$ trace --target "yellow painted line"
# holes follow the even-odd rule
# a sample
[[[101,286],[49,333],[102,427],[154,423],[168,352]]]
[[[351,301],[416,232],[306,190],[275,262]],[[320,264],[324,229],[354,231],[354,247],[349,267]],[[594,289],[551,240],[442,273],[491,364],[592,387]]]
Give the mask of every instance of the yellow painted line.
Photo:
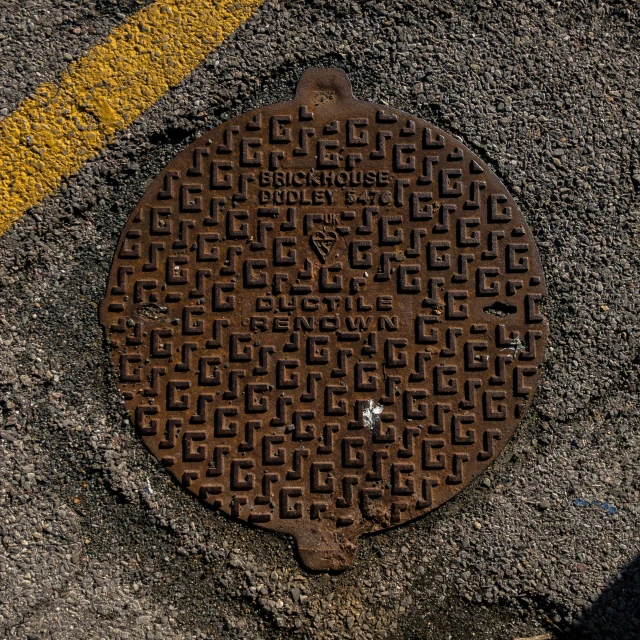
[[[30,207],[39,203],[43,197],[56,192],[62,179],[76,173],[87,159],[93,157],[122,130],[193,70],[214,49],[251,16],[264,0],[158,0],[134,15],[113,31],[105,41],[91,49],[87,55],[69,66],[58,84],[44,84],[0,124],[0,236]]]

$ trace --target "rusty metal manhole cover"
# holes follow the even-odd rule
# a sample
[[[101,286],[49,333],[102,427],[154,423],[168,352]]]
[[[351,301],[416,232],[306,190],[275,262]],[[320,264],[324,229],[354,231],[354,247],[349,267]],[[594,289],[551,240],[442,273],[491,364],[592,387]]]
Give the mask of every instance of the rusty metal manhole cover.
[[[358,536],[412,520],[453,497],[495,459],[522,419],[538,379],[548,328],[539,308],[546,290],[534,239],[512,197],[487,166],[458,140],[423,121],[389,107],[355,100],[345,73],[335,69],[311,69],[301,77],[294,100],[246,113],[212,130],[177,156],[150,186],[122,232],[100,312],[125,404],[144,443],[175,478],[203,501],[254,525],[294,535],[303,564],[312,569],[339,569],[351,564]]]

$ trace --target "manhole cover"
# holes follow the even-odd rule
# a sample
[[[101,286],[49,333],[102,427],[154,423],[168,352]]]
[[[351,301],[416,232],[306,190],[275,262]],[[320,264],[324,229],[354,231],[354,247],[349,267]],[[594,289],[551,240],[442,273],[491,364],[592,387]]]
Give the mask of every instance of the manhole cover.
[[[100,312],[126,407],[147,447],[187,490],[226,513],[261,527],[294,535],[303,564],[312,569],[340,569],[351,564],[358,536],[406,522],[426,513],[458,493],[496,458],[522,419],[539,377],[548,328],[539,308],[546,289],[534,240],[512,197],[487,166],[458,140],[423,121],[389,107],[355,100],[345,73],[335,69],[311,69],[301,77],[294,100],[244,114],[214,129],[179,154],[150,186],[122,232]]]

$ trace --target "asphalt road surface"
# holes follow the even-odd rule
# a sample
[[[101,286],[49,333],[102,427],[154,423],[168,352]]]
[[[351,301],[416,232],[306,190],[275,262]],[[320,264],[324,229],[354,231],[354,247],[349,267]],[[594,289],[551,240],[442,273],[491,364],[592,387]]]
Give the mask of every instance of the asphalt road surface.
[[[370,638],[450,640],[523,638],[539,635],[562,639],[640,639],[640,320],[640,6],[636,0],[531,2],[489,1],[339,1],[268,2],[189,75],[49,197],[26,213],[0,240],[0,636],[10,638]],[[148,184],[177,152],[212,127],[246,110],[291,98],[299,74],[309,66],[340,66],[349,74],[356,96],[405,110],[457,135],[490,165],[514,195],[536,236],[549,288],[550,345],[538,393],[517,434],[491,469],[457,498],[417,522],[361,540],[354,567],[340,574],[312,574],[300,567],[291,540],[235,522],[202,506],[174,483],[143,446],[126,418],[110,371],[97,313],[119,232]],[[0,9],[0,116],[7,116],[43,82],[55,82],[62,70],[144,5],[126,0],[5,0]]]

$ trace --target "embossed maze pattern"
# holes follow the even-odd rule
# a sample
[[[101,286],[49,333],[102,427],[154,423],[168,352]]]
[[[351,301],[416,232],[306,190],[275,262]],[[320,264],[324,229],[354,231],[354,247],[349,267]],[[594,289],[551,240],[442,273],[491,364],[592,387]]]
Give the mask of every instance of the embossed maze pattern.
[[[539,308],[546,290],[534,240],[510,195],[484,164],[455,138],[405,113],[354,100],[346,76],[337,70],[310,71],[302,77],[294,100],[241,115],[197,140],[166,167],[134,210],[118,245],[101,314],[127,409],[148,448],[183,486],[206,502],[250,523],[295,535],[303,562],[314,569],[341,568],[351,563],[358,535],[412,520],[445,502],[478,475],[500,452],[522,418],[536,385],[548,329]]]

